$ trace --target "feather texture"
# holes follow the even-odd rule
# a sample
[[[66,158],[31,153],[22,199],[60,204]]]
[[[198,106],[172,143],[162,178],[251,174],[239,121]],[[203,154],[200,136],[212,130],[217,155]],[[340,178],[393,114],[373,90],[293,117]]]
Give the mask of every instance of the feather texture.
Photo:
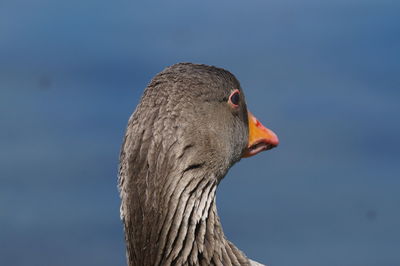
[[[120,156],[119,185],[121,200],[121,218],[124,224],[128,265],[256,265],[231,243],[225,238],[217,211],[215,197],[217,186],[232,165],[240,159],[247,142],[248,133],[247,120],[247,111],[243,94],[241,108],[233,111],[226,102],[231,91],[236,89],[241,90],[239,82],[232,74],[225,70],[211,66],[183,63],[169,67],[155,77],[145,90],[140,103],[130,118]]]

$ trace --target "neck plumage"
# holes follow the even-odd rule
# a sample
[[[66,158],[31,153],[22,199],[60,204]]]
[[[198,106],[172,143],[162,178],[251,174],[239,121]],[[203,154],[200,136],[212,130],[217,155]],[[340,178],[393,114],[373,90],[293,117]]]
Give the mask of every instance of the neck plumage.
[[[163,185],[155,181],[160,174],[153,172],[149,164],[141,171],[142,177],[133,179],[125,178],[122,190],[127,193],[121,193],[122,197],[121,213],[125,227],[125,237],[127,245],[128,266],[139,265],[250,265],[247,257],[225,238],[216,207],[215,196],[218,179],[212,176],[205,176],[201,164],[190,165],[180,173],[178,177],[163,173]]]
[[[121,200],[121,217],[124,223],[128,262],[128,266],[155,265],[250,265],[249,261],[244,254],[225,238],[217,211],[215,199],[216,188],[219,182],[228,170],[230,163],[225,156],[220,156],[214,148],[219,143],[210,143],[208,138],[202,138],[198,131],[195,138],[186,128],[174,123],[183,123],[182,118],[176,121],[174,113],[166,117],[159,118],[159,113],[166,113],[168,105],[159,104],[155,105],[143,98],[141,103],[129,121],[128,127],[120,157],[119,185]],[[149,108],[154,108],[152,112],[147,112]]]

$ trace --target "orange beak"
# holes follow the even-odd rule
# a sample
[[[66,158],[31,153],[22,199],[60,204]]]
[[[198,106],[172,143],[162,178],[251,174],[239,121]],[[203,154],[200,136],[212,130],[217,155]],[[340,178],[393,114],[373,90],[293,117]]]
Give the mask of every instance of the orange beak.
[[[279,140],[276,134],[271,130],[263,126],[254,115],[250,112],[248,112],[248,118],[249,132],[248,145],[244,152],[242,156],[244,158],[253,156],[260,152],[271,149],[275,147],[279,144]]]

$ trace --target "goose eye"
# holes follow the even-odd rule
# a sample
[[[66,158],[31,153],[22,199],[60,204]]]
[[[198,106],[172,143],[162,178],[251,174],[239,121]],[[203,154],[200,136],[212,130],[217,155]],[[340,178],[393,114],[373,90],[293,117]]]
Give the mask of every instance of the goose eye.
[[[233,91],[229,98],[229,102],[235,107],[238,107],[240,99],[240,94],[239,90],[236,89],[234,92]]]

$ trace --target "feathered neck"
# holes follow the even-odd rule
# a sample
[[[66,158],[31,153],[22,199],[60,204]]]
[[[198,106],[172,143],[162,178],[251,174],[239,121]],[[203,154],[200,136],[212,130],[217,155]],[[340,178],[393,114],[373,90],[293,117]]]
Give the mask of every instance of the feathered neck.
[[[121,154],[120,176],[119,183],[122,198],[121,211],[121,217],[124,223],[128,262],[128,266],[139,265],[250,265],[249,261],[244,254],[225,238],[217,211],[215,199],[216,188],[222,176],[216,176],[207,162],[200,161],[194,163],[191,158],[195,151],[194,145],[181,145],[177,142],[173,142],[172,146],[157,144],[150,141],[146,148],[147,152],[144,156],[139,151],[144,148],[136,145],[138,138],[143,140],[144,136],[136,136],[135,141],[127,135]]]

